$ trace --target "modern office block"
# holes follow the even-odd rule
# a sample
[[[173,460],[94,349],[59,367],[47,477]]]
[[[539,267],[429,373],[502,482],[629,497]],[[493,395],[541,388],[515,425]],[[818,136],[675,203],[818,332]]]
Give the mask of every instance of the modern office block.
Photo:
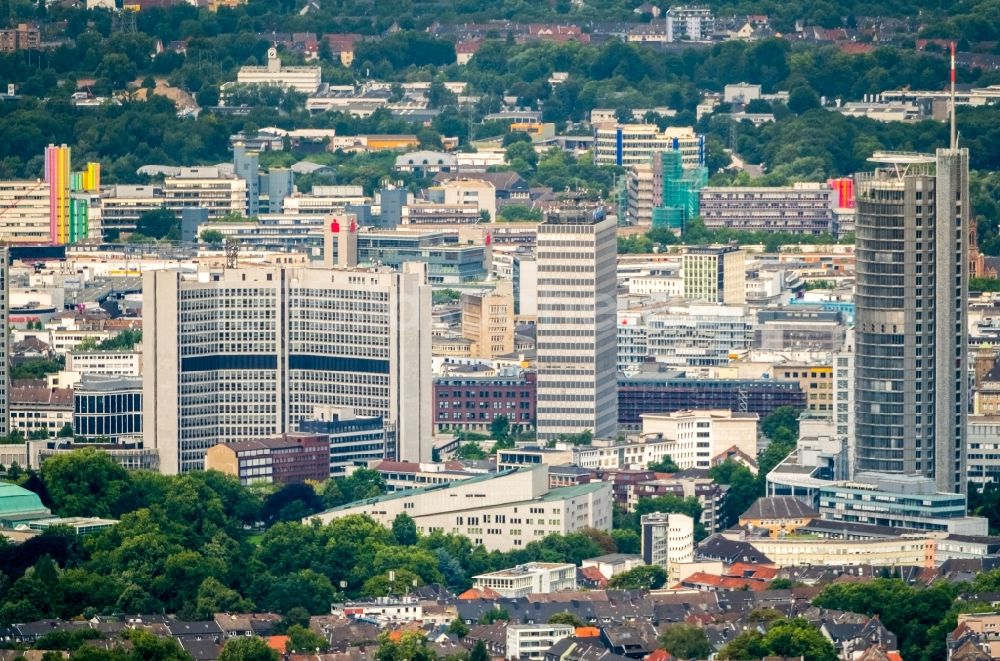
[[[591,431],[596,437],[612,437],[617,431],[616,352],[616,267],[617,251],[615,218],[605,216],[602,210],[565,209],[550,214],[539,227],[537,236],[538,284],[537,361],[538,366],[537,427],[539,440],[549,440],[563,434]]]
[[[708,229],[732,229],[750,231],[783,232],[811,235],[836,234],[834,210],[838,196],[831,186],[825,183],[800,183],[792,186],[778,187],[706,187],[701,190],[699,196],[700,215]]]
[[[314,417],[319,407],[351,407],[359,416],[381,416],[397,440],[399,458],[416,461],[431,460],[431,421],[430,292],[423,265],[407,263],[401,272],[380,269],[252,267],[186,274],[176,271],[152,271],[144,274],[144,426],[145,447],[160,450],[162,472],[175,473],[202,468],[205,451],[218,443],[270,437],[296,430],[300,421]]]
[[[968,402],[967,375],[967,262],[969,210],[968,149],[941,149],[934,155],[876,153],[872,160],[879,166],[874,172],[856,175],[856,242],[855,470],[931,477],[941,492],[966,491],[965,446]]]
[[[693,246],[686,249],[682,259],[682,272],[685,297],[730,305],[743,305],[746,301],[746,257],[744,249],[729,244],[728,246]]]
[[[141,378],[107,375],[85,374],[73,392],[73,426],[75,438],[84,441],[102,441],[114,443],[142,438],[142,406],[143,382]]]

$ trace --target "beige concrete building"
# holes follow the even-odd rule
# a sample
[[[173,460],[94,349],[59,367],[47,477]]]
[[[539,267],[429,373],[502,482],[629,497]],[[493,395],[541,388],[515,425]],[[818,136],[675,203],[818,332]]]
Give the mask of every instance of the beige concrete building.
[[[493,291],[478,293],[463,293],[461,297],[462,327],[462,336],[475,344],[472,356],[491,359],[501,355],[511,354],[514,350],[514,306],[513,285],[512,281],[500,281]]]
[[[789,363],[775,366],[772,370],[772,375],[775,380],[797,381],[805,395],[808,410],[827,414],[833,411],[835,394],[834,381],[834,370],[832,365],[816,365],[801,363]]]
[[[744,249],[733,246],[692,246],[685,250],[682,261],[682,273],[685,297],[730,305],[742,305],[746,303],[746,257]]]
[[[612,496],[610,482],[593,482],[582,485],[549,489],[547,467],[539,466],[534,468],[510,470],[484,475],[446,486],[407,490],[349,504],[320,513],[307,519],[316,518],[323,522],[358,514],[368,515],[384,526],[390,526],[398,514],[405,513],[414,519],[419,532],[426,534],[437,531],[467,536],[474,544],[483,544],[487,550],[509,551],[519,549],[552,533],[566,534],[588,528],[610,531],[612,520]]]
[[[194,168],[183,168],[178,174],[164,178],[162,205],[179,215],[183,209],[191,207],[207,209],[210,218],[216,218],[230,214],[242,216],[246,213],[247,187],[246,181],[233,175],[226,175],[214,167],[198,167]]]
[[[756,414],[721,410],[689,410],[660,414],[642,414],[642,436],[646,441],[663,440],[667,442],[666,452],[682,469],[693,468],[710,468],[712,458],[734,446],[749,456],[757,456],[757,424],[760,417]]]
[[[493,184],[488,181],[477,179],[466,179],[450,179],[442,182],[430,190],[430,195],[440,194],[445,205],[475,206],[479,211],[488,213],[491,221],[495,221],[497,212],[496,203],[496,190]]]
[[[907,566],[935,567],[935,539],[919,535],[885,539],[839,539],[835,541],[812,537],[797,537],[793,535],[780,538],[756,538],[747,540],[778,567],[840,565]]]
[[[0,240],[11,243],[47,243],[51,242],[50,219],[50,196],[49,185],[43,181],[31,180],[0,181]]]
[[[265,66],[244,66],[240,68],[237,78],[238,84],[259,85],[275,85],[290,89],[307,94],[312,94],[318,89],[321,83],[321,67],[315,66],[283,66],[276,48],[270,48],[267,53],[267,61]]]

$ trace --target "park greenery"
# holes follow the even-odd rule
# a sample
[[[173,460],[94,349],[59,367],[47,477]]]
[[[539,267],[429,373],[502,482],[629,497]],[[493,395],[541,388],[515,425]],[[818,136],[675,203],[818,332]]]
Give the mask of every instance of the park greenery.
[[[173,476],[125,471],[103,453],[85,449],[47,461],[40,472],[16,471],[19,484],[38,493],[46,505],[61,516],[100,516],[120,519],[115,527],[80,538],[67,530],[53,529],[16,547],[0,540],[0,625],[52,617],[70,618],[99,613],[174,612],[188,620],[226,611],[269,610],[283,615],[328,613],[331,602],[347,597],[395,595],[415,584],[440,583],[458,591],[470,588],[473,575],[531,561],[573,562],[619,550],[613,535],[595,530],[547,537],[510,553],[490,552],[462,537],[440,533],[419,536],[411,518],[401,516],[389,530],[365,517],[351,516],[325,524],[300,522],[317,511],[380,493],[383,488],[379,474],[366,470],[319,484],[255,490],[241,485],[234,479],[212,471]]]

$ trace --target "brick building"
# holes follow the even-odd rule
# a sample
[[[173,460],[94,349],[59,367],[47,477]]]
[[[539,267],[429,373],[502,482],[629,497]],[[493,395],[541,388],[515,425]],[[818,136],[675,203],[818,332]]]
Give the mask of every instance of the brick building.
[[[289,433],[276,438],[244,441],[216,445],[207,451],[205,462],[205,470],[216,470],[237,477],[243,485],[256,482],[270,482],[284,484],[299,483],[308,480],[324,480],[330,477],[330,444],[328,436],[317,434]]]
[[[536,373],[524,372],[517,376],[473,377],[459,377],[449,376],[436,378],[433,385],[434,423],[437,430],[454,429],[477,431],[488,430],[494,418],[504,415],[509,420],[511,427],[532,428],[535,423],[536,395]]]

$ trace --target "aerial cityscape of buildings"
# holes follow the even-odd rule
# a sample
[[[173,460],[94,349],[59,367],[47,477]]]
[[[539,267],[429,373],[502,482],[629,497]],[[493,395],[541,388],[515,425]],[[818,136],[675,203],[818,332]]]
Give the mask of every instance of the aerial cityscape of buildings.
[[[409,12],[378,36],[359,33],[264,32],[247,55],[212,64],[226,75],[195,86],[192,71],[113,88],[115,59],[105,55],[91,87],[76,85],[65,106],[75,112],[123,112],[170,87],[177,120],[211,123],[223,148],[211,158],[181,158],[145,144],[127,163],[92,160],[95,126],[30,138],[30,152],[0,163],[0,597],[0,652],[79,651],[120,639],[142,659],[153,639],[199,661],[236,659],[225,651],[260,642],[263,658],[351,661],[779,659],[869,661],[1000,659],[1000,504],[1000,257],[988,135],[964,139],[957,127],[1000,103],[994,49],[923,38],[914,49],[952,57],[948,90],[878,78],[879,94],[818,94],[782,70],[792,58],[852,58],[913,27],[851,15],[833,30],[761,15],[724,17],[705,6],[643,3],[631,22],[455,22],[452,15],[415,30]],[[777,149],[760,137],[799,121],[850,122],[851,166],[826,167],[810,150]],[[537,43],[554,45],[540,94],[476,67]],[[580,72],[616,87],[651,67],[643,52],[665,67],[691,67],[696,84],[616,101]],[[67,48],[57,29],[14,21],[14,10],[0,36],[0,54],[14,62]],[[87,1],[84,11],[108,13],[110,39],[126,43],[172,3]],[[747,78],[724,75],[726,48],[756,48]],[[224,23],[247,2],[215,0],[190,9]],[[190,58],[203,44],[156,38],[154,54]],[[9,86],[5,105],[36,96],[26,80]],[[327,9],[310,0],[295,10],[302,26]],[[928,127],[920,143],[892,130],[919,122]],[[892,613],[909,599],[933,615]],[[599,47],[584,67],[574,49]],[[563,14],[592,11],[574,0]],[[720,61],[687,63],[700,51]],[[850,591],[885,590],[867,601]]]

